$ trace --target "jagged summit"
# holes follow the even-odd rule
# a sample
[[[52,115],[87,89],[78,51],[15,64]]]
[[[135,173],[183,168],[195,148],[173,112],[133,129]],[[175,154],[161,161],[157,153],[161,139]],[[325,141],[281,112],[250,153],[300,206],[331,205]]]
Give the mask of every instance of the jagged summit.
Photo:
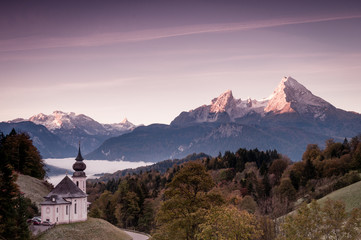
[[[235,103],[236,104],[231,90],[227,90],[227,91],[221,94],[218,98],[214,98],[212,101],[210,112],[213,113],[224,112],[228,110],[229,108],[234,107]]]
[[[71,129],[75,127],[73,123],[71,121],[79,116],[72,112],[71,113],[67,113],[57,110],[52,113],[53,114],[47,115],[46,115],[42,113],[35,115],[29,118],[29,121],[31,121],[37,124],[39,124],[43,125],[49,129],[49,130],[53,130],[61,128]]]
[[[117,136],[130,132],[135,128],[135,125],[127,120],[123,120],[121,123],[107,124],[102,124],[83,114],[77,114],[73,112],[64,112],[58,110],[49,115],[42,113],[37,114],[27,119],[18,119],[12,121],[21,122],[29,121],[38,125],[42,125],[52,133],[59,137],[63,141],[71,146],[77,147],[80,138],[84,144],[82,149],[85,154],[97,147],[105,140],[110,137]]]
[[[233,122],[249,114],[254,113],[258,114],[262,117],[269,113],[277,114],[290,113],[297,113],[303,115],[307,115],[324,120],[327,111],[331,109],[336,109],[332,105],[320,98],[314,95],[310,91],[297,81],[291,77],[284,77],[271,95],[267,98],[260,100],[256,100],[249,98],[245,100],[237,99],[234,98],[231,90],[227,90],[218,97],[213,99],[210,105],[205,105],[191,111],[181,113],[171,124],[179,125],[192,123],[207,122],[228,121]]]
[[[63,129],[70,130],[78,128],[85,130],[87,133],[92,135],[101,134],[107,135],[109,131],[124,131],[129,130],[135,127],[135,126],[125,118],[121,123],[109,124],[102,124],[97,122],[91,118],[83,114],[77,114],[73,112],[67,113],[62,111],[56,110],[51,114],[47,115],[42,113],[35,115],[29,118],[29,121],[39,124],[44,125],[48,129],[52,131]]]
[[[127,118],[125,118],[120,122],[123,124],[129,124],[130,123]]]
[[[284,77],[278,86],[270,97],[267,105],[264,111],[266,112],[283,113],[292,112],[296,112],[300,114],[313,114],[315,118],[323,118],[325,111],[335,108],[331,104],[320,98],[312,94],[312,92],[310,91],[297,81],[291,77]]]
[[[286,82],[292,82],[292,85],[297,85],[293,83],[295,80],[290,77],[284,77],[278,86],[272,94],[268,99],[269,99],[268,103],[265,109],[264,108],[265,112],[272,112],[270,111],[277,113],[294,112],[295,111],[291,108],[291,104],[290,101],[287,101],[287,96],[285,91],[286,87]]]

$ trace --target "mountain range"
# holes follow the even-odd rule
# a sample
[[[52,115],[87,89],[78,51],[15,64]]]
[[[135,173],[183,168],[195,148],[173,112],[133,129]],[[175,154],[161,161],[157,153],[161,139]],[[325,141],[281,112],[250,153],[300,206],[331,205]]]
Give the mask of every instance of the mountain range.
[[[318,144],[322,147],[326,140],[332,138],[339,140],[355,136],[361,133],[361,114],[338,109],[326,101],[315,95],[292,77],[284,77],[271,95],[267,98],[259,100],[251,99],[235,99],[231,90],[227,90],[218,97],[213,99],[209,105],[204,105],[189,111],[181,112],[169,125],[163,124],[154,124],[147,126],[136,126],[127,120],[116,124],[102,124],[83,114],[67,113],[56,111],[49,115],[41,114],[34,115],[28,119],[18,119],[0,123],[0,130],[6,134],[13,128],[22,131],[28,132],[44,157],[65,157],[74,156],[78,142],[82,141],[82,149],[86,159],[98,159],[157,162],[166,159],[180,159],[194,153],[204,153],[215,156],[226,151],[235,151],[242,147],[249,149],[256,148],[263,150],[275,149],[279,152],[288,156],[295,161],[300,160],[308,144],[313,143]]]
[[[162,159],[182,158],[189,154],[202,152],[215,156],[220,152],[229,151],[235,151],[241,148],[257,148],[261,150],[275,149],[296,161],[300,160],[307,144],[314,143],[322,146],[327,139],[333,138],[337,140],[342,140],[346,137],[353,137],[361,132],[361,115],[357,113],[344,111],[335,107],[326,101],[314,95],[300,83],[291,77],[284,77],[270,97],[260,100],[249,99],[243,100],[234,98],[231,90],[229,90],[212,100],[210,105],[204,105],[192,110],[183,112],[172,121],[170,125],[155,124],[136,128],[130,133],[108,139],[97,149],[85,156],[89,159],[107,159],[111,160],[120,159],[131,161],[151,161],[156,162]]]
[[[26,132],[31,136],[35,146],[39,149],[43,157],[47,158],[52,157],[67,157],[74,156],[80,140],[82,144],[82,150],[85,154],[100,146],[106,139],[132,131],[136,126],[126,119],[119,123],[111,124],[102,124],[83,114],[67,113],[60,111],[55,111],[51,114],[47,115],[41,113],[33,116],[28,119],[22,119],[20,118],[6,122],[0,123],[0,130],[5,133],[11,132],[12,127],[21,132]]]

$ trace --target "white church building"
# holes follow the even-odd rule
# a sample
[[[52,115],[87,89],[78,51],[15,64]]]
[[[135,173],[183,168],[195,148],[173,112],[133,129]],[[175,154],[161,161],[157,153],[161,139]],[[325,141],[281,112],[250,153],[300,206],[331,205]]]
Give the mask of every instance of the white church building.
[[[71,180],[68,176],[65,176],[61,182],[45,197],[45,201],[41,203],[41,217],[42,221],[46,220],[58,224],[85,221],[87,220],[87,205],[86,182],[86,176],[84,171],[86,168],[79,146],[79,150],[78,155],[75,160],[77,161],[73,165],[74,172]]]

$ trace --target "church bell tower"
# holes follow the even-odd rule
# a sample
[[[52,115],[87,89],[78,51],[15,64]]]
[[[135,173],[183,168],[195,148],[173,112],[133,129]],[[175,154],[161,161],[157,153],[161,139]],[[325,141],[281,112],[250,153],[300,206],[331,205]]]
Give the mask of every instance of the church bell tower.
[[[84,160],[81,154],[80,146],[80,142],[79,144],[79,148],[78,155],[75,160],[77,161],[72,165],[75,172],[74,171],[72,178],[74,183],[85,193],[86,193],[86,176],[84,171],[86,168],[86,166],[84,162],[82,161]]]

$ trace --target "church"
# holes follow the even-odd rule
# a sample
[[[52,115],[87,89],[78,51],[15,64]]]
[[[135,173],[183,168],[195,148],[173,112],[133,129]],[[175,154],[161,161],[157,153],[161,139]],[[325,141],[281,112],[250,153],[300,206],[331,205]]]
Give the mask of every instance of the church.
[[[72,176],[72,180],[66,175],[60,183],[45,197],[45,201],[41,203],[41,217],[42,221],[48,220],[52,223],[60,224],[84,221],[88,220],[87,219],[87,205],[86,182],[86,176],[84,171],[86,168],[80,149],[80,144],[79,147],[79,151],[77,156],[73,165],[74,172]]]

